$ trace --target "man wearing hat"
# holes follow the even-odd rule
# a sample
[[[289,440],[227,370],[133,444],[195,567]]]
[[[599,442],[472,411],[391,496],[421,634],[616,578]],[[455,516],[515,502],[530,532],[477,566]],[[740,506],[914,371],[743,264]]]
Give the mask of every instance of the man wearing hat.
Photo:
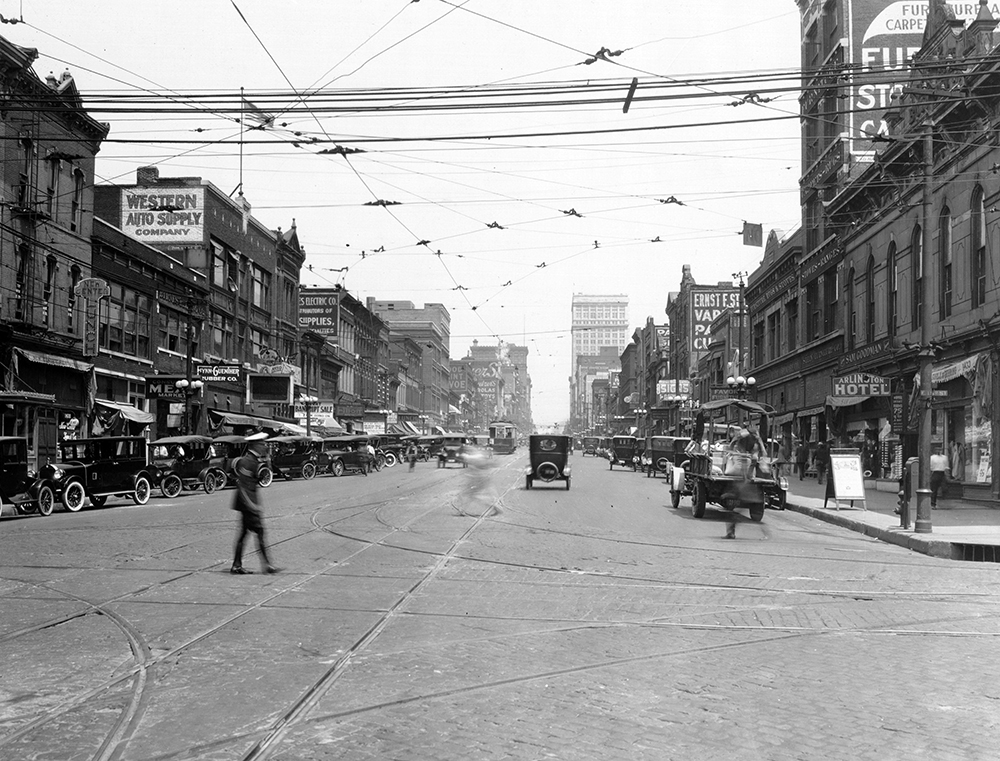
[[[237,488],[232,508],[241,514],[240,528],[235,547],[233,563],[230,572],[234,574],[248,574],[253,573],[242,566],[243,546],[248,533],[256,534],[258,547],[262,558],[264,573],[276,573],[279,569],[271,564],[267,553],[263,520],[263,511],[259,493],[258,474],[262,457],[266,454],[264,441],[266,434],[261,433],[248,436],[246,452],[236,463]]]

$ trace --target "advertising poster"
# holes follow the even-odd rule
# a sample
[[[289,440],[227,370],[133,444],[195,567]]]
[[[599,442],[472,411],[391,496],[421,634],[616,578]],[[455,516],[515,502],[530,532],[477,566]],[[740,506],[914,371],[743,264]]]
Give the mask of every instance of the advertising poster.
[[[201,244],[204,239],[204,217],[205,201],[203,188],[175,188],[145,187],[123,189],[121,214],[122,230],[127,234],[147,244]]]

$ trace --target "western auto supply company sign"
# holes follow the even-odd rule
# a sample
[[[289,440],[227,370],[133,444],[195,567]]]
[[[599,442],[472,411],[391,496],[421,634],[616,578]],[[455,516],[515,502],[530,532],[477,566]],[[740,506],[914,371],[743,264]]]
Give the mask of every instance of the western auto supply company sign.
[[[833,378],[833,396],[842,397],[871,396],[891,396],[889,379],[867,373],[854,373]]]
[[[148,244],[179,243],[202,243],[204,238],[204,214],[205,204],[203,188],[157,188],[129,188],[122,191],[122,206],[121,210],[122,230],[127,234]]]

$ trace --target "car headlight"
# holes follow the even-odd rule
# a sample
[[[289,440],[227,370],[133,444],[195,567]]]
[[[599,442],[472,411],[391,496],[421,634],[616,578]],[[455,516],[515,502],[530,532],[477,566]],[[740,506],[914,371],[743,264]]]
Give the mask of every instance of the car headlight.
[[[61,480],[65,475],[65,471],[58,467],[54,467],[52,473],[52,478],[55,480]]]
[[[567,465],[563,467],[562,471],[562,475],[566,477],[569,477],[571,472],[571,466]]]

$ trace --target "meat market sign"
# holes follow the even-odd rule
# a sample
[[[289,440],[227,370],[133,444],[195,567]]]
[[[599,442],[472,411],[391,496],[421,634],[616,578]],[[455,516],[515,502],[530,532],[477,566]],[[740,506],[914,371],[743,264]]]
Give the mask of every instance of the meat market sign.
[[[870,373],[855,373],[841,376],[833,376],[833,397],[879,396],[890,396],[890,383],[888,379]]]

